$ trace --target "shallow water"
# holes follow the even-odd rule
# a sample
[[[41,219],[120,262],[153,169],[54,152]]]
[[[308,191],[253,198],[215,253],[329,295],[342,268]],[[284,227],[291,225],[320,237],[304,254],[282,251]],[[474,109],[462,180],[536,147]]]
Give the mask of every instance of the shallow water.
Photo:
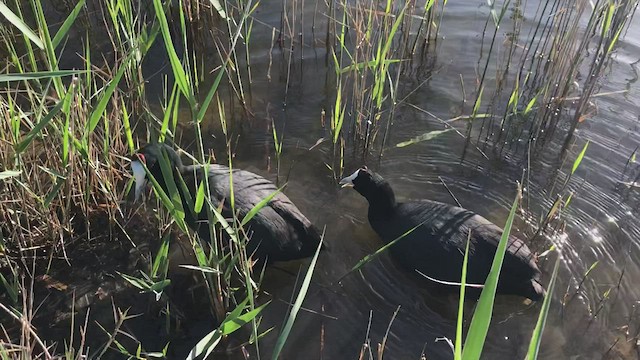
[[[256,13],[257,20],[251,40],[251,70],[253,75],[249,106],[254,114],[250,122],[235,111],[236,121],[245,121],[237,146],[233,165],[275,179],[276,165],[270,124],[272,118],[284,140],[280,176],[288,181],[286,193],[318,227],[326,227],[325,238],[331,249],[320,258],[304,307],[322,313],[300,312],[282,359],[356,359],[366,342],[374,354],[389,328],[384,355],[391,359],[419,359],[423,352],[427,359],[451,359],[449,346],[436,338],[454,338],[456,298],[421,290],[421,280],[403,271],[386,254],[366,266],[361,273],[350,274],[340,285],[333,284],[360,259],[383,245],[366,221],[367,202],[354,191],[338,190],[325,163],[331,163],[332,151],[327,142],[308,150],[330,131],[321,125],[321,110],[329,107],[334,98],[326,90],[325,48],[322,34],[313,38],[311,26],[316,4],[309,1],[303,5],[305,47],[295,57],[286,94],[286,54],[276,46],[271,51],[272,27],[279,29],[281,5],[262,3]],[[640,57],[640,37],[640,20],[637,16],[619,46],[599,92],[624,90],[628,92],[596,98],[599,113],[582,124],[576,133],[577,141],[561,171],[565,174],[586,140],[591,140],[587,155],[568,186],[577,191],[564,215],[568,224],[565,236],[556,241],[563,252],[559,278],[553,297],[557,299],[572,293],[592,263],[599,262],[579,291],[579,295],[562,313],[557,305],[552,307],[542,344],[540,359],[599,359],[615,343],[629,358],[638,357],[636,350],[626,351],[625,330],[633,336],[638,330],[639,317],[635,311],[640,295],[640,223],[637,219],[638,198],[634,191],[618,185],[627,160],[640,141],[638,126],[640,110],[640,87],[637,82]],[[515,193],[515,184],[527,165],[520,152],[488,161],[471,148],[461,163],[464,138],[450,132],[434,140],[402,148],[391,146],[431,130],[442,130],[441,123],[410,106],[398,106],[383,157],[370,156],[366,162],[390,182],[399,201],[426,198],[455,204],[438,177],[442,178],[463,206],[502,226]],[[468,84],[474,84],[482,28],[489,12],[485,2],[449,2],[441,25],[435,70],[430,81],[416,89],[424,79],[419,70],[401,79],[401,92],[413,92],[405,101],[447,120],[460,114],[460,73]],[[519,298],[499,296],[483,359],[523,359],[540,306],[526,306]],[[538,219],[551,205],[558,187],[556,180],[561,138],[534,157],[525,199],[532,216]],[[272,269],[263,283],[265,290],[286,302],[292,296],[294,277]],[[215,149],[219,158],[226,158],[217,115],[212,112],[204,125],[206,146]],[[264,315],[263,327],[280,327],[288,305],[276,300]],[[346,172],[361,166],[363,159],[347,146]],[[166,65],[151,54],[145,64],[145,74],[154,74]],[[554,257],[539,259],[545,284],[549,280]],[[260,342],[261,355],[269,354],[276,337],[276,330]],[[542,252],[552,244],[541,236],[530,246],[533,251]],[[519,220],[515,228],[524,239],[536,230]],[[151,98],[160,96],[152,91],[160,84],[159,75],[150,79]],[[317,30],[322,33],[327,22],[319,11]],[[601,302],[604,293],[617,285],[622,271],[621,287],[611,290],[608,301]],[[179,141],[189,150],[189,134]],[[272,52],[271,81],[266,77]],[[299,263],[282,265],[295,272]],[[532,22],[525,11],[525,28]]]

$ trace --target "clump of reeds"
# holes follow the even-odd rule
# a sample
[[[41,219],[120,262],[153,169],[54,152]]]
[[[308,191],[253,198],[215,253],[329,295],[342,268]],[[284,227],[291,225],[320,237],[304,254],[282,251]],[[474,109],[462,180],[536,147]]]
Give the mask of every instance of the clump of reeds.
[[[16,2],[12,9],[4,5],[0,10],[16,27],[1,27],[0,40],[9,53],[1,77],[3,95],[0,99],[0,159],[3,191],[0,195],[0,214],[4,241],[0,244],[4,267],[3,286],[9,291],[11,311],[5,307],[2,316],[16,319],[22,327],[22,336],[14,349],[3,347],[3,354],[22,358],[51,357],[49,345],[39,338],[31,324],[34,313],[33,282],[35,277],[47,272],[54,260],[61,259],[72,265],[67,253],[68,247],[98,235],[110,234],[122,215],[120,208],[127,178],[123,173],[125,162],[122,157],[134,148],[131,113],[132,104],[140,100],[140,95],[135,92],[128,94],[118,89],[125,83],[134,84],[141,57],[136,58],[130,42],[121,44],[108,64],[98,66],[92,62],[90,38],[83,38],[85,68],[76,70],[60,70],[58,63],[68,33],[81,12],[85,1],[79,2],[55,33],[51,33],[40,1]],[[97,229],[91,225],[91,218],[104,217],[111,228]],[[27,23],[34,23],[36,30],[32,30]],[[81,343],[78,354],[85,352]]]

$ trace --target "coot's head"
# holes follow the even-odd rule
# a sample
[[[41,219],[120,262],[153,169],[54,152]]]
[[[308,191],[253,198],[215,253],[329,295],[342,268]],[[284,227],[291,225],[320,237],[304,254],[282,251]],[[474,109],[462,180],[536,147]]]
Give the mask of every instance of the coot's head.
[[[149,144],[139,149],[130,157],[131,161],[131,167],[135,182],[135,199],[137,200],[148,182],[143,164],[147,167],[150,172],[160,185],[164,185],[164,182],[160,164],[160,159],[164,157],[171,168],[182,168],[182,163],[179,156],[175,150],[167,144],[159,143]]]
[[[342,179],[339,183],[342,187],[352,187],[368,200],[371,205],[378,205],[391,207],[395,206],[395,197],[393,191],[387,181],[383,179],[380,175],[370,170],[366,166],[362,166],[351,175]]]

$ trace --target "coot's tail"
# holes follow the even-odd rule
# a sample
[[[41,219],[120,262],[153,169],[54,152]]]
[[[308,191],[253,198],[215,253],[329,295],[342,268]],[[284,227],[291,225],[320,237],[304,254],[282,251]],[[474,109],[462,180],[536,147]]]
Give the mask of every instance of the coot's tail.
[[[305,237],[302,243],[302,247],[300,250],[300,254],[299,258],[303,258],[312,257],[315,253],[321,240],[322,240],[322,236],[319,230],[314,226],[312,225],[305,229]],[[322,241],[321,247],[321,251],[325,252],[330,251],[328,245],[327,247],[326,241]]]
[[[547,293],[545,289],[539,282],[537,279],[531,279],[531,285],[525,295],[528,298],[533,301],[539,301],[543,300]]]

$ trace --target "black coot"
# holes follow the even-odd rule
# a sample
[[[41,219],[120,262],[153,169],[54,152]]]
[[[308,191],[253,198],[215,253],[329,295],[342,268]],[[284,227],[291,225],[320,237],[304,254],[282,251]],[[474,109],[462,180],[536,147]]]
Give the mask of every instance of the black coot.
[[[246,248],[248,256],[253,254],[253,259],[259,264],[293,260],[313,256],[321,240],[320,232],[283,193],[277,193],[250,221],[245,227],[250,238]],[[140,149],[133,157],[131,165],[136,182],[136,199],[146,184],[146,174],[140,162],[144,162],[153,176],[167,193],[167,189],[158,160],[164,153],[174,172],[174,178],[181,196],[187,224],[205,238],[209,237],[206,211],[201,211],[197,219],[192,215],[177,176],[178,171],[188,187],[192,199],[195,199],[196,190],[202,179],[204,167],[200,165],[185,166],[174,149],[165,144],[150,144]],[[232,172],[234,195],[234,203],[236,212],[241,219],[262,200],[278,190],[273,183],[254,173],[233,168]],[[228,167],[216,164],[210,164],[207,173],[212,203],[215,208],[222,208],[222,214],[226,219],[233,216],[230,204],[230,171]]]
[[[351,186],[369,201],[368,219],[372,227],[385,242],[390,242],[419,225],[416,229],[388,249],[399,263],[411,271],[417,270],[435,279],[452,282],[460,282],[466,242],[470,230],[471,237],[467,275],[467,283],[484,284],[490,270],[496,250],[502,234],[502,229],[484,218],[466,209],[428,200],[423,200],[397,204],[392,187],[379,175],[363,167],[339,182],[343,187]],[[540,271],[529,248],[518,238],[510,236],[497,289],[499,293],[523,296],[535,301],[542,299],[546,292],[540,283]],[[478,290],[468,289],[468,293],[478,294]]]

